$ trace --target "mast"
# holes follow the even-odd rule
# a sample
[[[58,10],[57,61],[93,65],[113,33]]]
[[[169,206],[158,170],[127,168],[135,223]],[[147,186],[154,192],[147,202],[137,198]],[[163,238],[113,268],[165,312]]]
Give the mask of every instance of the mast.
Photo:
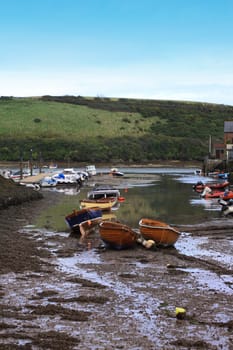
[[[209,136],[209,156],[211,156],[212,152],[212,139],[210,134]]]

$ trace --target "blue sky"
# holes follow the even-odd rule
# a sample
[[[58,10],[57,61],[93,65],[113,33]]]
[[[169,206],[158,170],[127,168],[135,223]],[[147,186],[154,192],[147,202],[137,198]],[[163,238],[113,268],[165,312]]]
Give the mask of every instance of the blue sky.
[[[69,95],[166,99],[220,103],[233,105],[233,0],[28,0],[0,0],[0,96],[39,96],[47,94],[54,95]]]

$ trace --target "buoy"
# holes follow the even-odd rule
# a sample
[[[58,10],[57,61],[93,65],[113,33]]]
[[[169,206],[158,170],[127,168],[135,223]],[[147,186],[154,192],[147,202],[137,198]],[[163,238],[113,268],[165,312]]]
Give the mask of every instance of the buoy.
[[[150,249],[153,245],[154,247],[155,242],[152,240],[144,240],[142,243],[142,244],[145,248]]]
[[[184,319],[186,315],[186,311],[185,309],[180,307],[176,307],[175,310],[176,318],[179,319]]]

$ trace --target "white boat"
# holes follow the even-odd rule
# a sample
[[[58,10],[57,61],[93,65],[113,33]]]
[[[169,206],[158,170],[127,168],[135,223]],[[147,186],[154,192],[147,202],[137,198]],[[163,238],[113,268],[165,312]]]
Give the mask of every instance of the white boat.
[[[40,186],[43,187],[55,187],[57,185],[57,181],[50,176],[48,176],[44,177],[44,178],[40,180]]]
[[[124,173],[119,171],[117,168],[112,168],[110,172],[110,175],[118,177],[120,177],[124,176]]]
[[[22,171],[20,170],[14,172],[10,174],[10,178],[14,180],[15,181],[20,181],[20,180],[25,178],[31,176],[31,172],[30,169],[23,169]]]
[[[70,184],[74,185],[77,184],[81,184],[84,179],[83,178],[81,174],[73,169],[74,168],[65,168],[62,172],[56,173],[53,176],[52,174],[52,179],[56,180],[56,183],[57,185],[62,184]]]
[[[89,199],[97,199],[111,197],[120,197],[120,192],[118,189],[111,187],[113,186],[104,185],[101,185],[97,186],[92,190],[88,192],[87,197]]]
[[[98,174],[97,173],[95,166],[96,165],[88,165],[87,167],[86,165],[85,171],[91,176]]]
[[[49,169],[57,169],[57,164],[50,164],[49,167]]]

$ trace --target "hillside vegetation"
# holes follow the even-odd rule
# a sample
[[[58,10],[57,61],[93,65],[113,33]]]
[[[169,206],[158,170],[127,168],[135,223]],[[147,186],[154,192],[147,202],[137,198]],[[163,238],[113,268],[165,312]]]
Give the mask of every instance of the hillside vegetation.
[[[221,142],[223,137],[224,120],[233,120],[233,107],[229,106],[213,104],[152,100],[128,99],[91,98],[68,96],[57,97],[53,96],[44,96],[36,98],[22,98],[0,97],[0,160],[16,161],[21,158],[25,160],[29,159],[32,153],[34,162],[40,158],[46,161],[52,160],[56,161],[101,162],[114,161],[137,162],[150,162],[154,160],[202,160],[208,153],[208,140],[210,134],[215,142]]]

